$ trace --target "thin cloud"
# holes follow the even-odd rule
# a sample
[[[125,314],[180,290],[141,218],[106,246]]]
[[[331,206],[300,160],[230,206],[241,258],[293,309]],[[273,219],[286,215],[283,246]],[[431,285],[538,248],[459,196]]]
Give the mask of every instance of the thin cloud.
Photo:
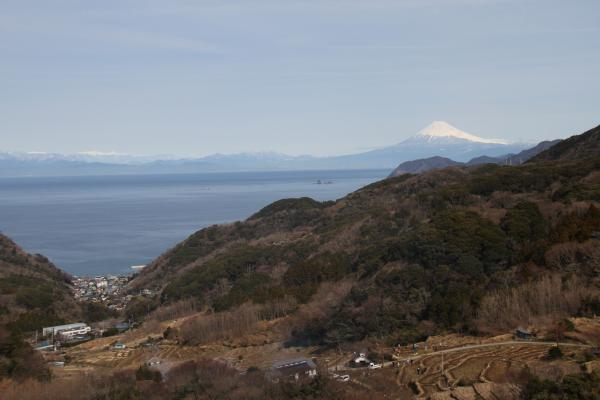
[[[362,50],[415,50],[430,49],[441,48],[438,46],[427,45],[423,45],[397,44],[378,44],[375,43],[371,44],[337,44],[327,45],[328,48],[335,49]]]
[[[153,32],[113,29],[97,31],[93,35],[98,39],[110,42],[114,44],[136,47],[172,50],[177,50],[189,52],[214,53],[223,51],[221,47],[214,44],[195,39],[162,34]]]

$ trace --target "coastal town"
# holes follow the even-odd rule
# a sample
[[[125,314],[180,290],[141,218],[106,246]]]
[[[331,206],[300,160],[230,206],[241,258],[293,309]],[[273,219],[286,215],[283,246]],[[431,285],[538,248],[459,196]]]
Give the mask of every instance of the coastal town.
[[[72,280],[72,291],[74,299],[81,303],[101,304],[118,315],[122,315],[122,313],[133,298],[137,296],[148,297],[153,296],[154,292],[148,289],[140,290],[137,294],[127,291],[127,284],[132,279],[131,275],[108,275],[91,277],[75,276]],[[36,350],[55,351],[65,344],[71,344],[83,342],[96,338],[110,336],[128,330],[131,326],[130,321],[123,321],[117,318],[98,324],[89,324],[82,322],[73,322],[62,325],[44,327],[32,340],[32,345]]]
[[[109,276],[81,277],[77,277],[73,278],[74,296],[76,300],[84,302],[94,302],[101,303],[113,310],[120,311],[124,309],[129,301],[131,300],[132,296],[126,293],[125,288],[131,277],[125,276],[107,275]]]
[[[109,275],[105,276],[85,277],[73,277],[73,286],[74,296],[77,301],[88,302],[102,303],[110,309],[116,311],[123,311],[134,295],[126,291],[127,283],[131,280],[131,276],[127,275]],[[143,289],[137,294],[144,296],[151,296],[155,293],[148,289]]]

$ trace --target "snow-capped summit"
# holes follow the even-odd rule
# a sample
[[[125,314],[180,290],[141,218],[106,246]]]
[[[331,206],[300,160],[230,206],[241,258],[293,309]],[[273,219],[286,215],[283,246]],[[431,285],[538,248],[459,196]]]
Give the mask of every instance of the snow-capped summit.
[[[424,138],[429,142],[436,141],[441,138],[451,138],[464,140],[472,142],[488,144],[496,144],[505,145],[509,142],[499,139],[488,139],[479,137],[460,130],[461,129],[456,128],[444,121],[435,121],[417,133],[415,137],[418,138]]]

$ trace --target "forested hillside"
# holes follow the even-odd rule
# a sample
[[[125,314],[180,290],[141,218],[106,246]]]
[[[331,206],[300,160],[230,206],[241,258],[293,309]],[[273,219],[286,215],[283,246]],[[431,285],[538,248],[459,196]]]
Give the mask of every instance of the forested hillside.
[[[547,161],[569,159],[592,157],[598,156],[600,149],[600,125],[582,134],[573,136],[555,145],[541,153],[531,159],[531,162]]]
[[[600,312],[598,289],[600,270],[598,249],[600,244],[600,154],[597,150],[580,157],[581,151],[561,150],[563,156],[551,162],[530,162],[521,166],[488,165],[437,170],[418,175],[402,175],[370,185],[335,202],[321,203],[307,198],[282,200],[268,206],[245,221],[201,230],[156,260],[133,281],[133,287],[152,286],[162,290],[160,302],[164,304],[187,298],[195,298],[207,308],[218,311],[233,309],[246,302],[269,305],[284,300],[297,320],[292,333],[293,339],[331,345],[373,337],[404,343],[441,331],[492,332],[545,320],[556,320],[570,315]],[[573,297],[559,307],[530,301],[542,289],[550,300],[571,292]],[[505,312],[511,317],[499,319],[494,311],[501,302],[528,308],[526,313]],[[325,306],[297,307],[317,301],[315,296],[324,288],[336,287]],[[557,152],[551,148],[535,159],[544,160]],[[600,133],[597,129],[584,134],[596,138]],[[559,143],[562,149],[566,143],[580,143],[578,139]]]
[[[49,325],[60,323],[79,315],[79,308],[72,297],[69,286],[70,277],[56,267],[41,255],[31,255],[25,252],[6,236],[0,234],[0,377],[11,376],[17,378],[28,376],[45,377],[48,372],[40,357],[23,340],[24,334]]]

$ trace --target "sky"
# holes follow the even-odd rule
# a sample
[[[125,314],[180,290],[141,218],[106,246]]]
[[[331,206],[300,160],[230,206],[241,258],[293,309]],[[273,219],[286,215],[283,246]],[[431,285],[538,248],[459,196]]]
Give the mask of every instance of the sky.
[[[144,155],[168,154],[188,157],[219,153],[274,151],[292,154],[332,155],[352,153],[398,143],[435,120],[443,120],[470,133],[485,137],[532,142],[577,134],[600,124],[600,0],[568,0],[159,0],[48,1],[4,0],[0,2],[0,150],[72,153],[90,150]]]

